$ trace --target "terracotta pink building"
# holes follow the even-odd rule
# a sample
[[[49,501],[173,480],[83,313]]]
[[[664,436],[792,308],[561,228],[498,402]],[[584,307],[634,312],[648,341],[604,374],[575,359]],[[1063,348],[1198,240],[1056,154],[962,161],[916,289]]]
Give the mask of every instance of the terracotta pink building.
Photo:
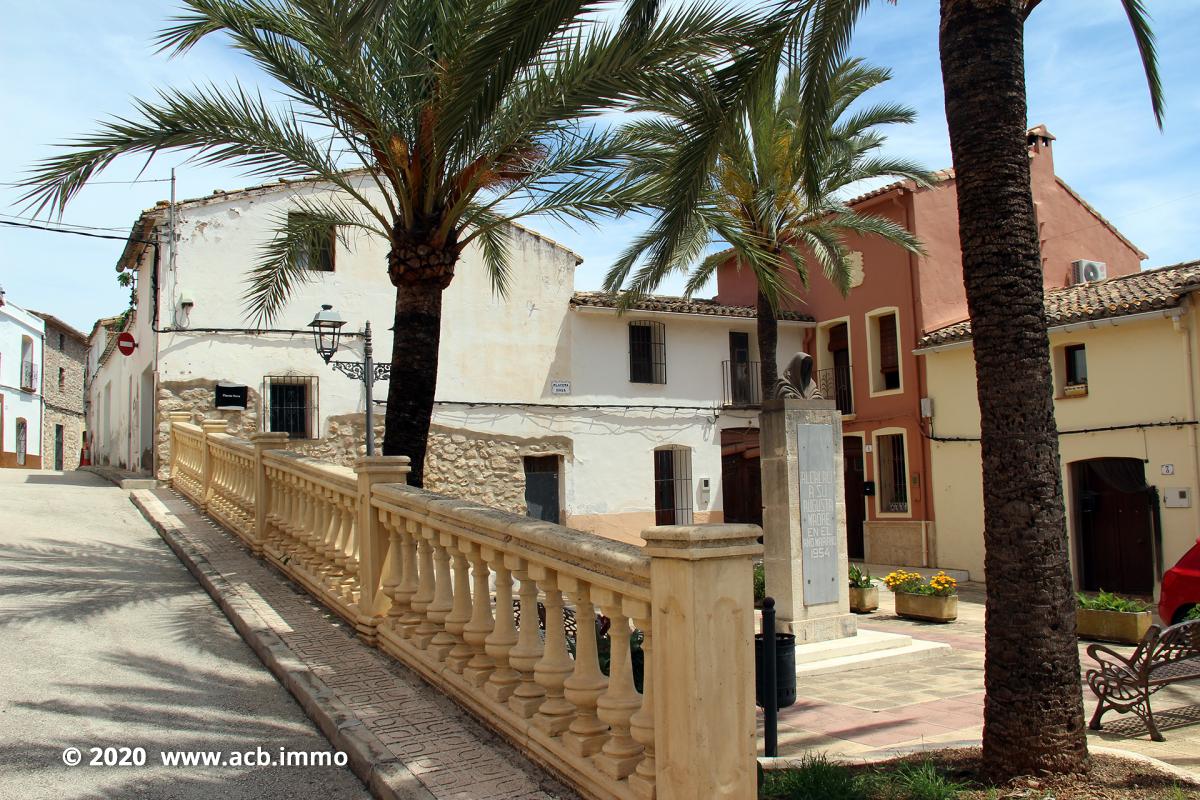
[[[805,332],[805,347],[816,359],[823,396],[836,400],[843,413],[849,555],[873,564],[934,566],[937,530],[932,505],[928,416],[924,359],[913,353],[922,334],[967,318],[959,245],[955,179],[952,169],[940,173],[934,187],[921,189],[908,182],[893,183],[852,200],[855,210],[887,217],[905,226],[922,241],[927,254],[919,257],[875,238],[850,238],[847,243],[861,267],[848,297],[843,297],[816,269],[806,292],[794,281],[801,299],[788,307],[816,318],[816,327]],[[1145,255],[1053,172],[1053,136],[1041,125],[1029,131],[1033,194],[1038,218],[1046,288],[1070,286],[1082,268],[1106,270],[1108,278],[1137,272]],[[753,276],[730,261],[718,271],[718,303],[740,306],[755,304]],[[726,518],[737,503],[726,497]]]

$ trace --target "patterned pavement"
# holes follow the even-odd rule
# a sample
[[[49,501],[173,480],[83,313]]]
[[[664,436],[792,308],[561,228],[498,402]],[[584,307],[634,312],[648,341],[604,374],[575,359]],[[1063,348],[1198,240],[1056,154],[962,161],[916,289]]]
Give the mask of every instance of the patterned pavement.
[[[405,797],[425,797],[438,800],[574,800],[577,796],[466,714],[463,710],[390,658],[356,640],[351,629],[293,585],[286,578],[248,552],[236,537],[211,523],[180,496],[166,489],[149,491],[181,524],[171,532],[183,540],[188,550],[202,557],[240,602],[258,617],[253,624],[267,627],[286,647],[286,671],[305,670],[315,679],[310,699],[299,698],[311,715],[311,702],[342,711],[350,719],[336,719],[338,730],[362,726],[367,744],[384,749],[383,760],[398,762],[400,776],[392,784],[417,781],[425,791],[409,785],[391,787]]]
[[[859,617],[859,628],[895,633],[950,644],[953,649],[944,658],[920,663],[800,678],[797,704],[779,713],[779,754],[785,758],[813,751],[852,756],[889,748],[897,748],[980,739],[982,731],[984,643],[982,586],[968,584],[960,591],[959,620],[946,624],[922,623],[897,617],[891,592],[881,590],[879,611]],[[1108,711],[1103,720],[1103,731],[1089,733],[1090,744],[1151,756],[1200,775],[1200,681],[1168,687],[1153,697],[1155,716],[1166,742],[1152,742],[1143,723],[1136,716]],[[1084,684],[1085,713],[1088,721],[1096,704],[1091,690]],[[1093,664],[1086,654],[1087,642],[1079,643],[1084,673]],[[1122,654],[1133,649],[1110,645]]]

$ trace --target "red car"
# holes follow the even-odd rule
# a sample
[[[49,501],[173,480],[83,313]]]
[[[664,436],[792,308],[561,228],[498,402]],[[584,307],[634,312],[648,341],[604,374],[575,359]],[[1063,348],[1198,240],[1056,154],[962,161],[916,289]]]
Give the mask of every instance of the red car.
[[[1165,573],[1162,580],[1160,601],[1158,606],[1159,616],[1165,623],[1172,624],[1180,622],[1193,607],[1200,606],[1200,540],[1179,561],[1176,565]]]

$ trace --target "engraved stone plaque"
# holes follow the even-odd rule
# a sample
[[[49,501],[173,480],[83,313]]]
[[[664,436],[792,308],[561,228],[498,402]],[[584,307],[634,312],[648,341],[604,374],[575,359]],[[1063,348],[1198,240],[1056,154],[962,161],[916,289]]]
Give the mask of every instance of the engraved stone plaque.
[[[800,519],[804,586],[803,591],[805,605],[813,605],[839,602],[837,499],[837,478],[832,431],[828,425],[802,423],[797,425],[798,456],[800,481]]]

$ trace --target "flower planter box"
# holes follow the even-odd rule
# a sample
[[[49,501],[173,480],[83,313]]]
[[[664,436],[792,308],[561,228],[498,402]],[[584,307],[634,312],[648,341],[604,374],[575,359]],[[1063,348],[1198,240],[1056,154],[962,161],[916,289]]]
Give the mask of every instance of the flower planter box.
[[[903,617],[935,622],[949,622],[957,619],[958,605],[958,595],[943,596],[923,595],[900,592],[895,592],[896,613]]]
[[[1139,644],[1152,622],[1152,615],[1150,611],[1138,612],[1126,612],[1084,609],[1077,609],[1077,631],[1080,638],[1129,644]]]
[[[849,592],[849,597],[850,609],[855,613],[870,613],[879,608],[878,587],[860,588],[850,587]]]

